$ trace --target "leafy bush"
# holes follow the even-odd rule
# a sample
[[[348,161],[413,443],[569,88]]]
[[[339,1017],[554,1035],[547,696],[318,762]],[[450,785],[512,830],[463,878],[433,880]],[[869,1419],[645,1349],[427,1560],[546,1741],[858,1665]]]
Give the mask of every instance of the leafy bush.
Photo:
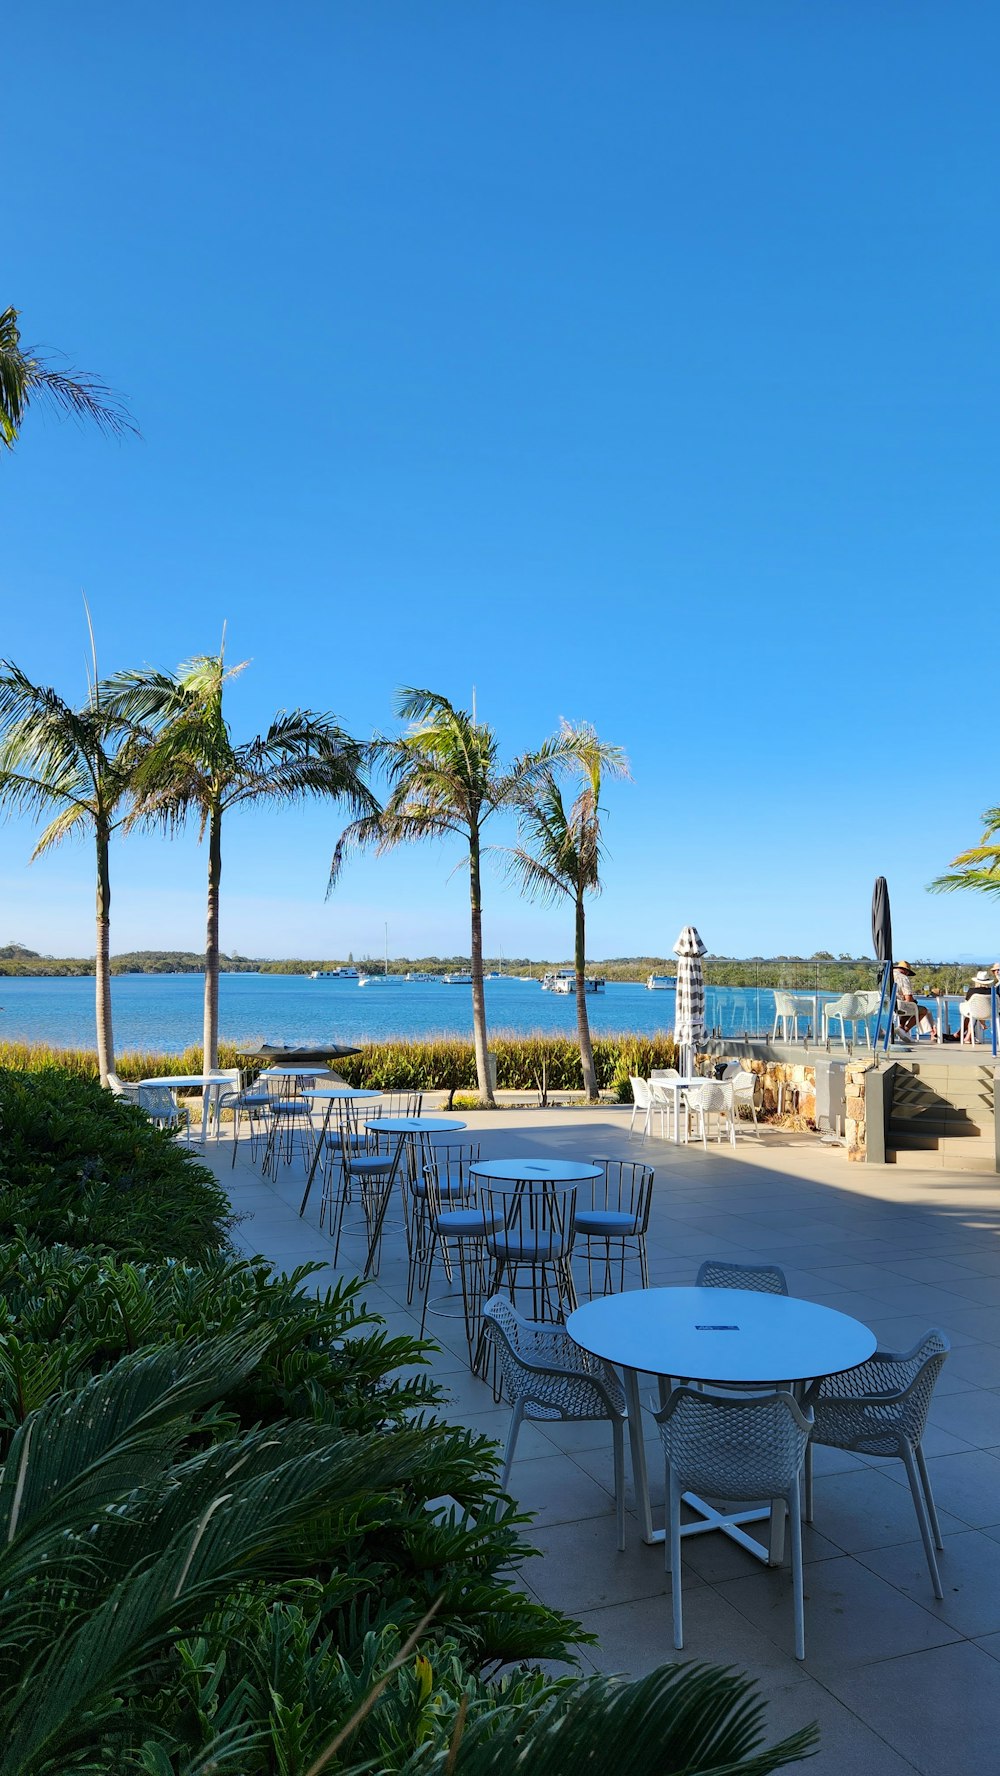
[[[41,1241],[77,1243],[146,1259],[157,1256],[196,1260],[219,1249],[230,1212],[228,1200],[211,1173],[165,1131],[154,1128],[139,1108],[119,1102],[95,1084],[52,1067],[33,1074],[0,1072],[0,1239],[9,1238],[19,1228],[30,1228]]]

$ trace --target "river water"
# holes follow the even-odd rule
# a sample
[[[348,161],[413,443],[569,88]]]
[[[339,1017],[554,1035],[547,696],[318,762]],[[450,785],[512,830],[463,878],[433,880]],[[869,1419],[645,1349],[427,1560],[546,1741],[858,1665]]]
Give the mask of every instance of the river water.
[[[286,975],[226,974],[220,980],[220,1032],[225,1041],[291,1043],[354,1042],[471,1034],[471,988],[437,981],[408,981],[402,976],[375,977],[369,984]],[[115,1040],[119,1053],[135,1048],[173,1053],[201,1040],[203,977],[196,975],[116,975],[112,986]],[[94,1047],[94,981],[87,978],[1,978],[0,983],[0,1039],[41,1041],[56,1047]],[[486,981],[488,1022],[496,1034],[575,1033],[575,999],[543,991],[538,982],[505,977]],[[643,983],[610,983],[604,992],[587,997],[594,1033],[671,1031],[674,1019],[674,992],[648,990]],[[770,1031],[775,1011],[770,989],[706,987],[706,1022],[725,1035]]]

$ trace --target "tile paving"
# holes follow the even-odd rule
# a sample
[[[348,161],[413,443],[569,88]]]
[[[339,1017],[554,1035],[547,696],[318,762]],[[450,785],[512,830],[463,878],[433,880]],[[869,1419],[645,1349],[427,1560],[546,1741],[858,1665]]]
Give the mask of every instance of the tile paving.
[[[806,1766],[820,1776],[978,1776],[1000,1764],[1000,1182],[957,1172],[851,1166],[841,1150],[777,1132],[707,1151],[627,1138],[627,1115],[606,1107],[599,1111],[506,1111],[474,1118],[484,1154],[643,1157],[657,1168],[648,1251],[653,1284],[690,1283],[703,1256],[774,1258],[786,1268],[791,1291],[861,1317],[889,1347],[902,1349],[932,1324],[942,1326],[954,1345],[934,1402],[926,1447],[944,1535],[942,1604],[932,1596],[902,1465],[817,1451],[815,1528],[806,1532],[806,1662],[793,1660],[789,1571],[765,1569],[730,1541],[711,1534],[684,1544],[685,1653],[671,1649],[670,1586],[661,1548],[644,1546],[639,1537],[629,1474],[628,1545],[623,1555],[615,1547],[610,1437],[601,1425],[533,1425],[522,1428],[510,1487],[535,1517],[526,1539],[539,1551],[521,1581],[540,1598],[577,1616],[597,1641],[581,1650],[580,1667],[638,1675],[676,1657],[736,1664],[759,1681],[775,1736],[816,1718],[822,1733],[820,1754]],[[234,1243],[286,1270],[308,1259],[329,1263],[331,1244],[317,1226],[317,1198],[300,1221],[301,1170],[296,1164],[272,1186],[224,1141],[204,1149],[240,1216]],[[439,1315],[428,1319],[428,1332],[441,1346],[432,1371],[448,1392],[447,1417],[503,1438],[509,1414],[468,1370],[462,1323]],[[387,1236],[379,1278],[364,1293],[393,1331],[417,1333],[420,1313],[406,1304],[406,1266],[396,1235]],[[347,1234],[338,1273],[354,1275],[363,1261],[364,1242]],[[662,1509],[662,1472],[655,1438],[648,1439],[654,1509]]]

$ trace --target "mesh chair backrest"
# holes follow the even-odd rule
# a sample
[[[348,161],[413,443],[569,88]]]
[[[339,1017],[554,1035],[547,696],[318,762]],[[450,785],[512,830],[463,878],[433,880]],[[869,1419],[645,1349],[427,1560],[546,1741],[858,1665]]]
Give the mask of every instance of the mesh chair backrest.
[[[677,1068],[665,1068],[663,1069],[652,1069],[650,1075],[650,1082],[669,1080],[677,1080],[682,1076]]]
[[[716,1112],[724,1111],[727,1104],[727,1093],[720,1082],[710,1081],[690,1090],[688,1099],[692,1104],[699,1105],[703,1111]]]
[[[775,1015],[788,1016],[794,1015],[795,1001],[790,993],[775,989],[774,993]]]
[[[978,993],[969,996],[964,1002],[962,1008],[965,1015],[979,1021],[988,1022],[992,1016],[992,1003],[991,996],[987,993]]]
[[[758,1265],[720,1260],[706,1260],[700,1266],[696,1279],[696,1287],[742,1289],[762,1293],[788,1296],[787,1282],[782,1269],[773,1265]]]
[[[675,1390],[659,1418],[662,1441],[673,1479],[679,1482],[682,1491],[693,1491],[704,1496],[745,1501],[780,1497],[788,1492],[803,1467],[812,1417],[803,1413],[789,1393],[745,1396],[714,1395],[683,1386]]]
[[[735,1095],[750,1098],[755,1094],[758,1078],[758,1074],[739,1068],[727,1078],[727,1082],[731,1087]]]
[[[890,1437],[896,1432],[915,1444],[922,1440],[933,1392],[951,1346],[946,1334],[933,1328],[908,1353],[878,1351],[864,1363],[843,1374],[826,1378],[819,1388],[818,1410],[825,1421],[833,1413],[838,1431],[849,1441],[873,1442],[881,1429]],[[858,1398],[906,1391],[904,1399],[882,1403]]]
[[[495,1296],[483,1308],[483,1331],[496,1350],[506,1396],[510,1403],[529,1402],[540,1407],[544,1416],[583,1419],[604,1418],[612,1411],[623,1414],[626,1400],[615,1371],[577,1345],[562,1326],[526,1321],[505,1297]],[[562,1373],[545,1373],[545,1364]]]
[[[648,1225],[654,1176],[654,1169],[643,1163],[597,1157],[590,1160],[590,1164],[601,1168],[601,1175],[591,1182],[591,1207],[596,1210],[608,1210],[631,1214],[633,1218],[632,1233],[644,1233]]]
[[[649,1082],[636,1076],[630,1076],[630,1085],[635,1106],[642,1109],[648,1108],[650,1101],[650,1087]]]
[[[173,1099],[170,1089],[162,1086],[139,1086],[139,1104],[150,1115],[157,1118],[177,1118],[180,1113]]]
[[[862,1015],[858,995],[851,993],[845,993],[838,998],[826,1004],[824,1008],[826,1016],[850,1021]]]
[[[877,1014],[882,1000],[882,993],[878,990],[866,990],[855,994],[858,1004],[858,1010],[855,1015],[860,1018],[866,1018]]]

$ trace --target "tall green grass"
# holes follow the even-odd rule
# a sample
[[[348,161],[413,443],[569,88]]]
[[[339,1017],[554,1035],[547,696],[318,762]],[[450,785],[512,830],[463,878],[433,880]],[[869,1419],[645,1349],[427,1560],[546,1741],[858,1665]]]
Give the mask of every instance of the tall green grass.
[[[382,1090],[475,1091],[477,1082],[473,1043],[458,1038],[440,1037],[426,1040],[397,1040],[369,1044],[337,1064],[337,1070],[350,1085]],[[559,1036],[495,1034],[490,1042],[497,1061],[497,1084],[499,1090],[583,1090],[580,1052],[573,1039]],[[630,1101],[629,1075],[648,1077],[651,1069],[676,1065],[676,1047],[672,1035],[665,1033],[643,1036],[625,1032],[593,1038],[595,1065],[600,1088],[613,1091],[621,1102]],[[53,1048],[43,1044],[0,1043],[0,1068],[29,1072],[57,1066],[87,1079],[99,1075],[95,1051]],[[136,1051],[120,1054],[116,1070],[125,1081],[202,1070],[202,1048],[192,1046],[179,1055]],[[240,1066],[242,1053],[233,1043],[220,1044],[220,1067]]]

